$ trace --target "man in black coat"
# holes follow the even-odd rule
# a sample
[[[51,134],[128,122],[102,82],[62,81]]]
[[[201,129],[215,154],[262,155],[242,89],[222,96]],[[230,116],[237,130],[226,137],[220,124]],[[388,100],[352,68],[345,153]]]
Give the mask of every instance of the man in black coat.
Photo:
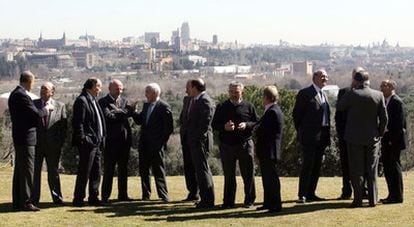
[[[402,169],[400,159],[401,150],[406,148],[405,134],[406,128],[405,107],[401,99],[395,92],[396,87],[397,85],[395,81],[391,80],[384,80],[381,84],[381,90],[385,98],[385,102],[388,116],[388,123],[383,137],[381,141],[381,156],[380,160],[382,161],[384,168],[384,173],[388,188],[388,196],[380,201],[385,204],[398,203],[403,203],[403,184]]]
[[[132,201],[128,196],[127,188],[128,166],[131,144],[131,129],[128,120],[128,118],[132,116],[133,108],[129,106],[127,101],[124,97],[120,97],[123,91],[123,85],[120,80],[114,79],[109,83],[109,94],[99,100],[99,104],[103,112],[105,118],[107,129],[106,144],[104,152],[104,170],[102,186],[102,201],[105,203],[109,202],[110,195],[112,190],[113,178],[116,164],[118,171],[118,201]]]
[[[219,132],[220,145],[219,146],[224,175],[224,194],[222,209],[231,208],[235,206],[236,188],[236,163],[238,159],[241,175],[243,179],[245,196],[244,201],[244,207],[249,208],[253,206],[256,196],[254,176],[254,149],[252,137],[252,130],[258,119],[257,113],[253,104],[243,99],[243,91],[244,87],[242,83],[234,81],[229,86],[229,99],[218,105],[216,109],[212,123],[213,129]]]
[[[213,136],[211,124],[214,113],[214,107],[212,101],[207,93],[205,92],[206,88],[204,81],[200,78],[190,80],[189,91],[189,95],[191,98],[188,117],[188,124],[187,131],[188,129],[187,143],[189,147],[196,174],[200,192],[200,202],[196,204],[196,208],[210,208],[214,207],[214,202],[215,198],[214,193],[214,185],[211,171],[207,161],[209,152],[212,150],[213,142]]]
[[[29,71],[23,71],[20,77],[20,84],[11,92],[8,103],[12,125],[12,135],[15,151],[15,164],[13,178],[13,185],[12,189],[13,205],[13,210],[36,211],[40,210],[35,206],[31,200],[31,190],[33,186],[35,152],[35,146],[37,142],[36,129],[39,119],[47,115],[49,111],[54,110],[52,105],[40,109],[36,108],[27,92],[31,92],[35,78],[33,74]]]
[[[344,138],[345,128],[346,124],[347,112],[345,111],[340,111],[336,109],[335,116],[335,124],[337,133],[338,141],[338,146],[340,155],[340,159],[342,174],[342,192],[338,199],[343,200],[351,199],[350,198],[352,194],[352,187],[349,174],[349,166],[347,148],[346,142]],[[339,89],[337,97],[337,102],[339,102],[345,93],[351,90],[351,86]],[[352,70],[352,79],[356,72],[360,72],[364,70],[362,67],[358,67]]]
[[[297,134],[297,138],[302,150],[302,167],[299,180],[298,203],[302,203],[314,201],[320,201],[325,199],[319,197],[315,194],[323,155],[326,148],[330,143],[330,113],[328,100],[322,89],[327,84],[328,76],[325,70],[317,70],[313,75],[313,81],[312,85],[299,91],[296,97],[296,101],[293,111],[293,118]]]
[[[283,114],[277,102],[279,97],[277,89],[275,86],[268,86],[264,88],[263,95],[263,103],[265,107],[264,113],[258,124],[256,131],[257,140],[256,143],[256,155],[259,160],[262,178],[262,182],[264,191],[264,201],[263,206],[257,208],[257,210],[268,210],[268,212],[279,212],[282,208],[281,203],[280,182],[277,170],[277,160],[280,160],[281,152],[281,144],[283,128]]]
[[[149,200],[151,195],[150,174],[150,167],[154,176],[158,197],[162,199],[165,203],[169,201],[168,193],[165,175],[164,159],[164,154],[169,137],[173,131],[173,120],[170,106],[165,102],[160,99],[161,89],[159,85],[155,83],[149,83],[145,89],[145,95],[148,101],[143,105],[142,112],[133,114],[133,118],[136,123],[141,126],[139,145],[139,170],[141,178],[142,194],[142,200]]]
[[[44,158],[46,160],[48,177],[48,182],[52,199],[54,204],[61,205],[63,204],[63,198],[62,196],[60,179],[58,170],[62,147],[66,139],[67,125],[67,117],[65,104],[52,98],[55,92],[55,87],[51,82],[46,82],[42,84],[40,92],[40,99],[33,100],[35,105],[39,110],[46,106],[50,105],[54,106],[54,110],[52,111],[46,116],[40,119],[37,129],[37,140],[35,160],[34,177],[34,184],[32,192],[32,201],[36,204],[39,202],[41,185],[41,172]]]
[[[105,146],[105,137],[106,133],[105,120],[103,113],[96,99],[101,91],[102,83],[98,78],[92,77],[87,80],[84,84],[82,92],[75,101],[73,107],[73,117],[72,124],[73,130],[72,141],[72,145],[77,147],[79,154],[79,162],[74,194],[73,205],[79,207],[84,205],[85,191],[89,179],[89,194],[88,201],[89,205],[102,205],[101,201],[98,199],[101,167],[101,156],[102,150]]]
[[[188,117],[190,109],[190,102],[192,98],[189,95],[189,91],[191,84],[189,79],[186,84],[186,90],[187,96],[184,97],[183,102],[183,107],[179,117],[180,131],[180,138],[182,149],[183,160],[185,181],[187,190],[188,190],[188,194],[186,198],[181,201],[196,201],[200,199],[199,193],[199,189],[196,174],[195,168],[193,163],[191,153],[189,148],[187,139],[188,137],[188,130]]]

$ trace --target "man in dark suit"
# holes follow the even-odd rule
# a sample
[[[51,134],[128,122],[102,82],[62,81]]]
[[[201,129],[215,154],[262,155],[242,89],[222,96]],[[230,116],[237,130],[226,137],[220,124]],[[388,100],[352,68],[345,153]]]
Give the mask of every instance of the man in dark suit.
[[[197,181],[196,173],[188,143],[187,139],[188,135],[188,118],[189,112],[190,102],[192,98],[189,95],[189,90],[191,86],[190,79],[186,84],[186,90],[187,96],[184,97],[183,102],[183,107],[179,117],[180,129],[180,135],[182,150],[184,169],[184,173],[186,185],[187,191],[188,189],[188,194],[186,198],[181,201],[196,201],[200,199],[199,193],[199,189]]]
[[[214,186],[211,171],[207,161],[208,157],[208,153],[212,150],[213,142],[213,136],[211,124],[214,112],[214,107],[210,98],[206,92],[205,93],[206,87],[204,82],[201,78],[190,80],[189,92],[189,96],[191,96],[188,119],[188,128],[187,126],[188,133],[187,140],[198,181],[200,192],[200,202],[196,204],[196,208],[210,208],[214,207]]]
[[[142,194],[142,200],[149,200],[151,195],[150,174],[150,167],[154,176],[158,197],[162,199],[165,203],[169,201],[168,193],[165,175],[164,159],[164,154],[169,137],[173,131],[173,120],[170,106],[165,102],[160,99],[161,90],[159,85],[155,83],[149,83],[145,89],[145,94],[147,101],[144,105],[142,111],[139,113],[134,114],[133,118],[136,123],[141,126],[139,145],[139,170],[141,178]]]
[[[384,95],[380,92],[369,88],[369,76],[367,71],[362,71],[356,73],[353,79],[353,89],[344,94],[343,98],[336,104],[339,111],[347,111],[347,117],[344,137],[347,143],[349,163],[352,163],[352,167],[350,167],[350,177],[354,192],[354,199],[350,207],[361,207],[364,193],[364,181],[367,181],[369,206],[374,207],[377,202],[377,177],[379,150],[379,142],[380,138],[384,133],[387,122],[387,115],[384,103]]]
[[[224,195],[222,209],[231,208],[235,206],[236,188],[236,162],[239,161],[239,167],[243,179],[245,196],[244,201],[244,207],[249,208],[253,206],[256,196],[254,178],[254,165],[252,131],[254,126],[258,120],[258,117],[254,105],[243,99],[243,91],[244,87],[242,83],[234,81],[229,86],[229,99],[218,105],[216,109],[212,123],[212,127],[219,132],[220,146],[219,146],[224,175]]]
[[[384,168],[384,173],[388,188],[388,196],[380,201],[385,204],[402,203],[403,201],[403,184],[402,169],[400,159],[401,150],[406,148],[405,136],[406,126],[405,109],[404,104],[399,96],[395,92],[396,87],[397,85],[395,81],[391,80],[384,80],[381,84],[381,90],[385,98],[386,107],[388,116],[388,123],[383,137],[381,141],[381,156],[380,160],[382,161]]]
[[[31,200],[31,191],[33,184],[35,152],[35,146],[37,141],[36,128],[39,119],[47,115],[49,111],[54,110],[52,105],[39,109],[35,107],[32,100],[27,93],[32,89],[35,78],[33,74],[29,71],[23,71],[20,77],[20,84],[11,93],[8,102],[12,125],[12,135],[15,151],[15,164],[13,178],[12,194],[13,200],[13,210],[36,211],[40,210],[35,206]]]
[[[35,204],[39,203],[41,183],[41,172],[44,158],[46,160],[48,176],[48,182],[53,202],[58,205],[62,205],[63,203],[60,180],[58,170],[62,147],[66,139],[67,125],[66,109],[65,104],[52,98],[55,92],[55,87],[51,82],[46,82],[42,84],[40,92],[40,99],[33,100],[35,105],[39,110],[46,106],[50,105],[54,106],[54,111],[52,111],[46,116],[40,119],[37,129],[37,141],[35,158],[34,177],[34,184],[32,194],[32,200]]]
[[[296,97],[296,102],[293,111],[293,118],[297,134],[297,138],[302,150],[302,167],[299,180],[299,186],[297,203],[302,203],[314,201],[320,201],[325,199],[316,196],[315,192],[317,185],[323,155],[326,148],[330,143],[330,113],[328,100],[322,89],[327,84],[328,76],[325,70],[317,70],[313,75],[313,84],[310,86],[299,91]]]
[[[263,93],[263,103],[265,107],[265,111],[256,128],[256,156],[258,157],[262,176],[262,181],[264,192],[264,201],[263,206],[257,208],[257,210],[262,210],[266,209],[270,212],[279,212],[282,208],[281,204],[280,183],[279,177],[277,171],[277,160],[280,160],[281,152],[281,144],[283,128],[283,114],[277,102],[279,97],[277,89],[275,86],[265,86]]]
[[[102,201],[108,204],[111,193],[114,173],[116,164],[118,171],[118,201],[131,201],[127,191],[128,163],[131,145],[131,129],[128,120],[128,118],[132,116],[133,108],[129,106],[127,100],[121,96],[123,89],[123,85],[120,80],[114,79],[109,83],[109,94],[99,100],[99,104],[104,114],[107,129],[106,144],[104,152],[104,170],[102,186]]]
[[[344,135],[346,123],[346,111],[342,111],[336,110],[335,115],[335,124],[337,133],[338,141],[338,146],[340,155],[340,159],[342,174],[342,192],[338,199],[343,200],[351,199],[350,198],[352,194],[352,187],[349,175],[349,169],[348,156],[346,147],[346,142],[344,138]],[[337,103],[342,98],[344,94],[352,89],[350,86],[339,89],[337,97]],[[352,70],[352,79],[356,72],[365,70],[361,67],[358,67]]]
[[[102,205],[101,201],[98,199],[101,167],[101,152],[105,145],[105,137],[106,133],[105,120],[103,113],[96,99],[101,91],[102,83],[98,78],[92,77],[85,82],[81,93],[74,102],[73,109],[73,117],[72,124],[73,130],[72,141],[72,145],[77,147],[79,154],[79,162],[74,194],[73,205],[79,207],[84,206],[85,190],[89,178],[89,194],[88,201],[89,205]]]

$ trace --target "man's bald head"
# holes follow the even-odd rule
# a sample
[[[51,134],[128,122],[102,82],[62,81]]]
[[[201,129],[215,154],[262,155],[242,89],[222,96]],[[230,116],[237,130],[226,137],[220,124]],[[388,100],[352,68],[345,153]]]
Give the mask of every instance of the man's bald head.
[[[109,91],[111,96],[116,99],[122,94],[123,90],[123,84],[120,80],[116,79],[114,79],[110,82],[109,87]]]
[[[47,101],[54,95],[55,91],[55,86],[50,82],[44,82],[41,86],[40,92],[40,96],[43,101]]]

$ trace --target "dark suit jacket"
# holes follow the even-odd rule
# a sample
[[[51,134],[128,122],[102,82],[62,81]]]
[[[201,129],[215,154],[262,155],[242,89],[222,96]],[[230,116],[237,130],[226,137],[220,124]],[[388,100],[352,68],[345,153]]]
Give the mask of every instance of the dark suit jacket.
[[[185,96],[183,100],[183,106],[182,110],[180,114],[179,120],[180,128],[180,136],[182,143],[185,139],[185,136],[187,132],[188,122],[188,108],[191,97],[187,96]]]
[[[401,99],[398,95],[395,94],[391,96],[387,106],[386,107],[388,115],[388,122],[387,127],[388,131],[386,131],[382,140],[383,143],[390,143],[397,148],[401,150],[405,149],[406,147],[405,135],[406,125],[405,110],[404,105]]]
[[[293,111],[293,118],[297,134],[298,141],[303,145],[308,145],[312,144],[316,141],[321,141],[323,145],[329,145],[330,141],[329,136],[321,138],[321,134],[323,115],[323,109],[318,93],[312,85],[299,91],[296,97],[295,105]],[[330,117],[329,104],[328,105],[328,121]],[[325,95],[325,100],[328,100],[326,96]],[[323,139],[324,141],[319,140]]]
[[[259,159],[266,159],[279,160],[281,156],[281,145],[283,125],[283,114],[278,104],[273,104],[264,114],[258,123],[256,130],[256,154]]]
[[[350,143],[356,145],[369,145],[378,142],[380,138],[384,133],[387,122],[387,116],[383,94],[380,92],[364,86],[364,88],[351,90],[344,94],[343,98],[337,102],[337,109],[340,111],[347,111],[347,122],[344,137],[347,143]]]
[[[197,100],[195,100],[189,114],[188,119],[188,125],[187,129],[188,131],[187,140],[191,143],[197,143],[201,142],[205,148],[207,152],[212,151],[213,141],[213,136],[211,124],[213,118],[214,112],[214,107],[211,99],[208,94],[204,92],[200,96]]]
[[[123,111],[117,112],[114,108],[116,104],[114,100],[109,94],[99,100],[99,104],[102,110],[105,117],[107,132],[106,138],[107,142],[114,143],[127,143],[128,146],[130,146],[132,141],[131,136],[131,128],[129,124],[128,117],[132,116],[132,107],[129,106],[127,101],[125,98],[121,98],[121,101],[119,109]]]
[[[150,116],[149,115],[148,123],[146,122],[149,103],[144,103],[141,113],[137,113],[133,115],[133,118],[136,123],[141,126],[139,145],[140,152],[149,152],[158,151],[162,149],[167,143],[169,137],[173,131],[173,120],[171,111],[169,105],[165,102],[161,100],[157,100],[155,104]]]
[[[12,124],[12,132],[13,142],[16,144],[33,146],[37,143],[36,129],[39,119],[40,118],[46,116],[49,112],[44,108],[40,109],[36,108],[32,100],[26,93],[25,89],[21,86],[17,86],[11,93],[8,101],[8,105],[10,113]]]
[[[37,133],[38,139],[47,139],[49,143],[53,144],[57,147],[61,147],[65,141],[67,130],[67,121],[66,108],[64,103],[57,101],[53,99],[49,99],[49,103],[54,106],[54,110],[49,113],[47,128],[44,125],[41,118],[39,118],[38,128],[37,129]],[[41,99],[37,99],[33,101],[35,105],[38,109],[42,109],[45,105]]]
[[[346,123],[346,117],[347,112],[345,111],[340,111],[337,109],[336,108],[335,117],[335,124],[337,133],[339,138],[344,138],[344,135]],[[351,90],[350,86],[345,88],[341,88],[338,93],[337,98],[337,103],[342,98],[345,93]]]
[[[77,98],[74,103],[73,108],[73,113],[72,128],[73,126],[72,145],[75,146],[84,146],[95,147],[100,145],[104,145],[104,141],[106,133],[106,128],[105,119],[102,111],[98,102],[96,103],[100,116],[102,122],[103,132],[103,137],[99,139],[98,130],[98,121],[92,101],[92,97],[86,92],[82,92]]]

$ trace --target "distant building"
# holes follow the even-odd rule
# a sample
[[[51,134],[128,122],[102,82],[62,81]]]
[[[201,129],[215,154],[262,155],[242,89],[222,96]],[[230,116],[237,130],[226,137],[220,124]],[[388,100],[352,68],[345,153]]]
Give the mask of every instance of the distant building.
[[[190,28],[188,22],[184,22],[181,27],[181,36],[182,44],[184,45],[188,45],[190,42]]]
[[[175,46],[177,40],[175,39],[178,37],[180,37],[179,30],[179,28],[176,29],[178,30],[172,31],[171,40],[171,45],[174,46]]]
[[[213,35],[213,40],[212,41],[213,45],[217,45],[218,43],[218,36],[217,35]]]
[[[72,55],[75,61],[77,67],[90,69],[94,67],[95,63],[95,56],[91,53],[87,53],[83,51],[79,52],[73,52]]]
[[[293,62],[292,65],[292,74],[301,75],[312,75],[313,71],[313,66],[312,62],[307,61],[304,61],[300,62]]]
[[[154,42],[154,38],[156,43],[159,42],[160,38],[160,33],[158,32],[145,32],[144,36],[144,40],[146,43],[150,43]]]
[[[57,48],[55,49],[61,48],[65,46],[66,46],[67,42],[65,33],[64,31],[62,38],[60,39],[43,39],[42,34],[41,32],[38,41],[38,47],[41,48]]]
[[[207,62],[207,58],[201,56],[195,55],[187,55],[189,56],[185,56],[181,59],[186,60],[192,61],[194,66],[197,65],[202,66]]]
[[[200,67],[200,73],[205,74],[249,74],[251,70],[251,66],[245,66],[233,65],[230,65],[226,66],[214,66]]]

